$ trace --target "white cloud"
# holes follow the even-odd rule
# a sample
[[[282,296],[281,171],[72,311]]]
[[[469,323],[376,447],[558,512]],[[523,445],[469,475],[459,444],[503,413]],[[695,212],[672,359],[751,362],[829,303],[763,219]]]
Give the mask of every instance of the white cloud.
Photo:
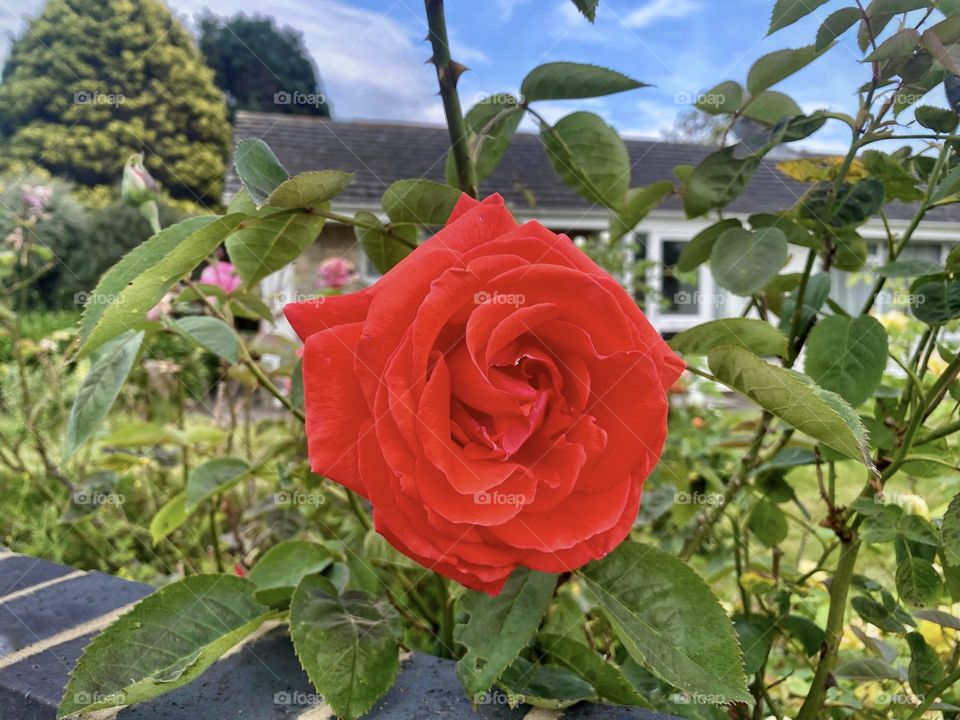
[[[651,0],[644,5],[629,13],[623,20],[625,26],[633,28],[642,28],[650,25],[661,19],[678,19],[688,16],[700,8],[700,3],[696,0]]]
[[[675,103],[668,101],[643,100],[635,102],[636,112],[634,116],[634,125],[621,129],[621,134],[626,137],[657,138],[662,138],[662,131],[672,129],[680,111]]]

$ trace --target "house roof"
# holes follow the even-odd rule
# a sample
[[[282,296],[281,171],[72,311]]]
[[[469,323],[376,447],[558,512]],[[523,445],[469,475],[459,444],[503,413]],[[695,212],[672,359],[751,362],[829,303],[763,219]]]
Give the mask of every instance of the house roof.
[[[378,206],[384,190],[397,179],[421,177],[443,182],[449,138],[444,126],[362,121],[333,121],[324,118],[238,111],[234,128],[234,142],[249,138],[263,138],[291,174],[320,169],[337,169],[355,172],[354,180],[337,199],[336,204],[348,207]],[[554,172],[537,134],[518,132],[497,169],[481,184],[481,195],[499,192],[514,211],[594,215],[606,215],[606,209],[589,203],[563,184]],[[695,165],[716,149],[710,147],[664,141],[624,139],[632,164],[631,187],[641,187],[659,180],[674,180],[673,168],[678,165]],[[764,160],[746,191],[727,208],[734,213],[772,212],[792,207],[808,186],[789,179],[775,169],[774,162]],[[960,204],[935,209],[926,216],[928,220],[960,222]],[[909,219],[913,213],[910,206],[893,202],[886,207],[890,219]],[[239,188],[239,181],[231,167],[225,189],[229,196]],[[679,198],[669,197],[660,209],[683,212]]]

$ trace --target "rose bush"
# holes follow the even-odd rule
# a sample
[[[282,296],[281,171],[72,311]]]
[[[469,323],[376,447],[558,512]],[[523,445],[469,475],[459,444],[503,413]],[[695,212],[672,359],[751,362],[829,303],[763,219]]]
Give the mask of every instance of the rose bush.
[[[372,501],[375,527],[395,548],[426,566],[471,588],[497,594],[516,565],[553,573],[571,570],[610,552],[627,534],[637,513],[643,481],[657,461],[666,436],[667,391],[684,367],[621,286],[564,237],[533,221],[519,227],[497,194],[482,203],[463,195],[444,228],[368,289],[340,297],[325,297],[286,306],[285,315],[306,344],[303,365],[308,446],[313,471],[335,480]]]

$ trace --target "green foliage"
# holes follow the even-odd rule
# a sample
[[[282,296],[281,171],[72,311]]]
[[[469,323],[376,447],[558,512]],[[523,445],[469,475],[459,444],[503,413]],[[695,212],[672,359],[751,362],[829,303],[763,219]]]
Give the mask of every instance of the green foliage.
[[[886,332],[878,321],[870,317],[853,318],[834,316],[824,319],[815,326],[808,339],[805,371],[813,380],[826,389],[836,393],[854,407],[861,405],[869,398],[880,384],[887,361],[888,344]]]
[[[132,369],[144,337],[143,332],[129,330],[105,344],[93,358],[90,370],[82,383],[71,411],[67,427],[64,455],[65,460],[71,457],[81,445],[93,435],[104,420],[117,398],[124,382]]]
[[[216,83],[225,93],[232,110],[241,110],[330,117],[330,107],[322,91],[315,67],[300,33],[289,27],[278,28],[272,18],[255,15],[251,17],[241,13],[229,18],[220,18],[207,11],[199,19],[199,48],[207,63],[214,71]]]
[[[511,576],[499,595],[492,598],[480,592],[470,591],[463,597],[462,606],[467,616],[466,622],[457,626],[453,638],[467,649],[457,664],[457,675],[470,697],[487,691],[511,664],[536,631],[553,593],[556,583],[556,576],[518,568]]]
[[[842,398],[818,387],[803,375],[765,362],[744,349],[733,347],[722,347],[714,350],[708,355],[710,368],[719,381],[745,395],[772,414],[783,419],[792,426],[848,457],[869,463],[867,434],[860,420]]]
[[[35,165],[87,187],[115,185],[127,157],[148,147],[147,163],[151,172],[172,196],[212,204],[218,204],[230,139],[224,99],[186,30],[176,21],[164,4],[156,0],[133,3],[123,0],[48,0],[41,13],[31,20],[23,35],[14,42],[4,67],[0,95],[0,144],[4,166]]]
[[[59,718],[93,710],[137,703],[171,691],[193,680],[224,653],[259,627],[269,616],[269,610],[253,599],[254,585],[241,578],[223,575],[197,575],[185,579],[149,596],[105,630],[88,646],[73,672],[58,712]]]
[[[613,94],[647,86],[646,84],[628,77],[619,72],[595,65],[566,62],[553,62],[538,66],[528,73],[521,84],[520,92],[525,102],[548,100],[587,98]]]
[[[290,630],[296,652],[310,679],[338,715],[350,719],[363,715],[392,685],[399,668],[398,652],[402,634],[399,616],[389,603],[359,591],[350,591],[340,596],[326,579],[316,574],[303,579],[294,592],[290,612]]]
[[[741,654],[728,618],[705,582],[688,567],[669,554],[650,546],[626,542],[604,559],[587,565],[581,572],[617,636],[636,662],[645,664],[659,677],[682,690],[707,696],[716,704],[749,701]]]

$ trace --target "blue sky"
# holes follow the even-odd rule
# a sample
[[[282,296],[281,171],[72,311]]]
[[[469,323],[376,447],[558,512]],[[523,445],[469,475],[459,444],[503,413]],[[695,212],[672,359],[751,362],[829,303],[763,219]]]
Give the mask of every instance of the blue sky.
[[[692,97],[726,78],[743,81],[753,60],[773,50],[810,44],[822,19],[848,2],[833,0],[796,25],[766,38],[766,30],[773,0],[601,0],[596,24],[592,26],[576,13],[570,0],[447,0],[447,13],[454,56],[472,69],[460,81],[465,104],[495,92],[516,92],[525,73],[537,64],[558,59],[603,64],[657,86],[605,98],[549,104],[541,109],[551,119],[580,108],[598,112],[627,136],[658,136],[689,105]],[[264,0],[256,4],[257,10],[301,31],[318,65],[337,118],[442,122],[442,112],[430,67],[422,64],[429,53],[423,7],[419,0]],[[807,112],[824,107],[848,112],[855,108],[854,88],[869,78],[851,31],[826,57],[776,88],[791,94]],[[23,31],[25,15],[39,11],[41,0],[0,0],[0,57],[8,51],[9,34]],[[176,13],[188,22],[204,6],[221,15],[250,9],[246,0],[167,0]],[[824,150],[843,146],[847,130],[833,122],[808,144]],[[942,102],[940,90],[933,92],[927,101]]]

